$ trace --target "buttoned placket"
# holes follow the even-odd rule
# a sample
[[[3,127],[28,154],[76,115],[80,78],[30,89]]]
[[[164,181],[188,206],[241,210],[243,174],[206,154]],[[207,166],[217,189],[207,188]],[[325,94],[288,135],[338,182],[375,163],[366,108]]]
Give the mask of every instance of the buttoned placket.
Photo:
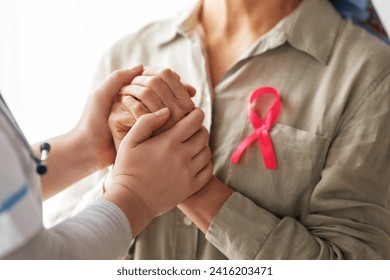
[[[212,117],[213,99],[216,94],[222,94],[225,88],[231,83],[235,81],[235,73],[248,62],[251,57],[259,55],[265,52],[269,49],[277,46],[283,44],[285,40],[282,33],[272,34],[272,41],[268,36],[264,38],[260,38],[256,43],[243,54],[237,62],[227,69],[220,82],[214,89],[211,82],[207,58],[207,53],[204,44],[201,27],[199,26],[186,31],[179,31],[180,35],[186,38],[184,40],[190,40],[191,44],[193,58],[198,64],[197,71],[197,75],[201,82],[201,88],[198,88],[198,95],[196,99],[197,103],[195,105],[202,108],[205,114],[204,126],[210,131],[212,124]],[[172,248],[174,251],[174,257],[177,259],[196,259],[198,252],[197,246],[198,242],[199,234],[202,234],[194,223],[180,211],[176,211],[176,221],[177,227],[175,233],[176,240],[187,240],[183,242],[178,241],[177,248]]]

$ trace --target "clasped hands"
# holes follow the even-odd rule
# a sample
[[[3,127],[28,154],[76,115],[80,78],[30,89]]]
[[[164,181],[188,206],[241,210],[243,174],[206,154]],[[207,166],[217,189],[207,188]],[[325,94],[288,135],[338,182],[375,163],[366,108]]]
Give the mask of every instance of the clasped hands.
[[[142,209],[147,209],[146,214],[150,218],[161,214],[173,208],[198,191],[212,179],[211,151],[208,145],[209,133],[202,125],[204,118],[203,112],[194,106],[191,97],[195,95],[195,89],[182,83],[179,76],[169,69],[149,68],[144,68],[141,75],[135,77],[130,84],[123,87],[117,97],[112,107],[108,122],[117,152],[110,186],[121,186],[138,198],[137,203],[142,204]],[[133,139],[125,144],[125,139],[131,134]],[[125,165],[127,168],[117,168]],[[126,150],[132,149],[131,154]]]

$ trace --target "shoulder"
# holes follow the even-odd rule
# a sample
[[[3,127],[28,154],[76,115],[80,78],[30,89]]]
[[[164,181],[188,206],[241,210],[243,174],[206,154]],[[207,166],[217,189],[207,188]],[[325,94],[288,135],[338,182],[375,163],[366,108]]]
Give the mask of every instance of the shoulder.
[[[334,82],[333,89],[334,89],[333,98],[346,98],[342,108],[343,112],[340,122],[340,127],[342,127],[355,117],[360,116],[368,120],[368,116],[381,115],[383,123],[387,121],[389,116],[390,88],[390,46],[378,38],[362,28],[355,25],[349,21],[343,21],[340,27],[328,65],[332,73],[330,81]]]
[[[340,59],[340,64],[348,63],[346,69],[352,74],[364,73],[367,78],[375,79],[375,78],[384,73],[389,72],[390,64],[390,46],[372,34],[362,28],[355,25],[349,21],[343,21],[340,27],[336,42],[334,48],[334,58]]]
[[[390,46],[378,38],[362,28],[355,25],[349,21],[342,20],[332,52],[327,65],[328,70],[333,74],[330,75],[339,96],[344,94],[348,97],[345,105],[344,112],[347,115],[353,114],[362,104],[369,100],[368,97],[374,93],[378,97],[388,100],[390,96],[388,91],[390,79]]]

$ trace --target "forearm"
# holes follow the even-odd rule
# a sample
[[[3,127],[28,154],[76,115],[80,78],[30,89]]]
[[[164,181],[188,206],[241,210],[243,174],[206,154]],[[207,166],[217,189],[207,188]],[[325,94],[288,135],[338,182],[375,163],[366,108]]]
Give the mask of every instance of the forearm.
[[[102,200],[88,208],[77,216],[58,225],[50,229],[42,228],[37,235],[21,248],[5,257],[7,259],[119,259],[123,257],[130,246],[131,236],[130,228],[127,220],[124,214],[113,204]]]
[[[390,247],[389,238],[381,231],[369,225],[335,217],[316,215],[309,215],[303,219],[297,219],[293,217],[278,217],[271,212],[263,208],[241,194],[233,191],[215,178],[197,193],[180,204],[179,208],[205,233],[208,240],[225,255],[230,259],[341,259],[345,258],[352,259],[370,259],[387,258],[386,254],[379,253],[386,252]]]
[[[41,177],[42,190],[43,198],[46,199],[55,194],[88,175],[97,170],[96,159],[91,148],[78,137],[72,132],[52,138],[46,141],[52,146],[46,162],[48,172]],[[36,155],[40,155],[39,147],[41,143],[33,145],[33,149]]]
[[[302,220],[287,216],[281,218],[257,205],[239,193],[235,193],[225,204],[209,229],[206,238],[230,259],[355,259],[380,259],[389,257],[389,239],[385,233],[368,224],[364,224],[351,220],[313,214]]]

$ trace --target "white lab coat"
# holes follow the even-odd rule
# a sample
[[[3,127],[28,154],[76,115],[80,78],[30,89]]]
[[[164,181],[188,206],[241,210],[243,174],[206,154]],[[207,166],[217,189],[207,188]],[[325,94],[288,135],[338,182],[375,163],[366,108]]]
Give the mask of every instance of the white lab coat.
[[[4,103],[0,101],[0,230],[0,258],[16,248],[21,246],[34,236],[42,226],[42,202],[40,192],[40,180],[35,170],[36,166],[19,136],[18,136],[7,121],[4,114],[8,114],[11,118],[11,114],[7,109]]]
[[[13,119],[5,104],[0,100],[0,259],[6,258],[15,259],[117,259],[123,257],[128,250],[132,238],[130,225],[124,213],[114,204],[103,199],[90,206],[77,216],[49,229],[44,228],[42,220],[42,204],[40,179],[36,172],[36,164],[29,154],[28,149],[24,145],[20,136],[15,132],[16,126],[12,127],[5,117],[5,113]]]

